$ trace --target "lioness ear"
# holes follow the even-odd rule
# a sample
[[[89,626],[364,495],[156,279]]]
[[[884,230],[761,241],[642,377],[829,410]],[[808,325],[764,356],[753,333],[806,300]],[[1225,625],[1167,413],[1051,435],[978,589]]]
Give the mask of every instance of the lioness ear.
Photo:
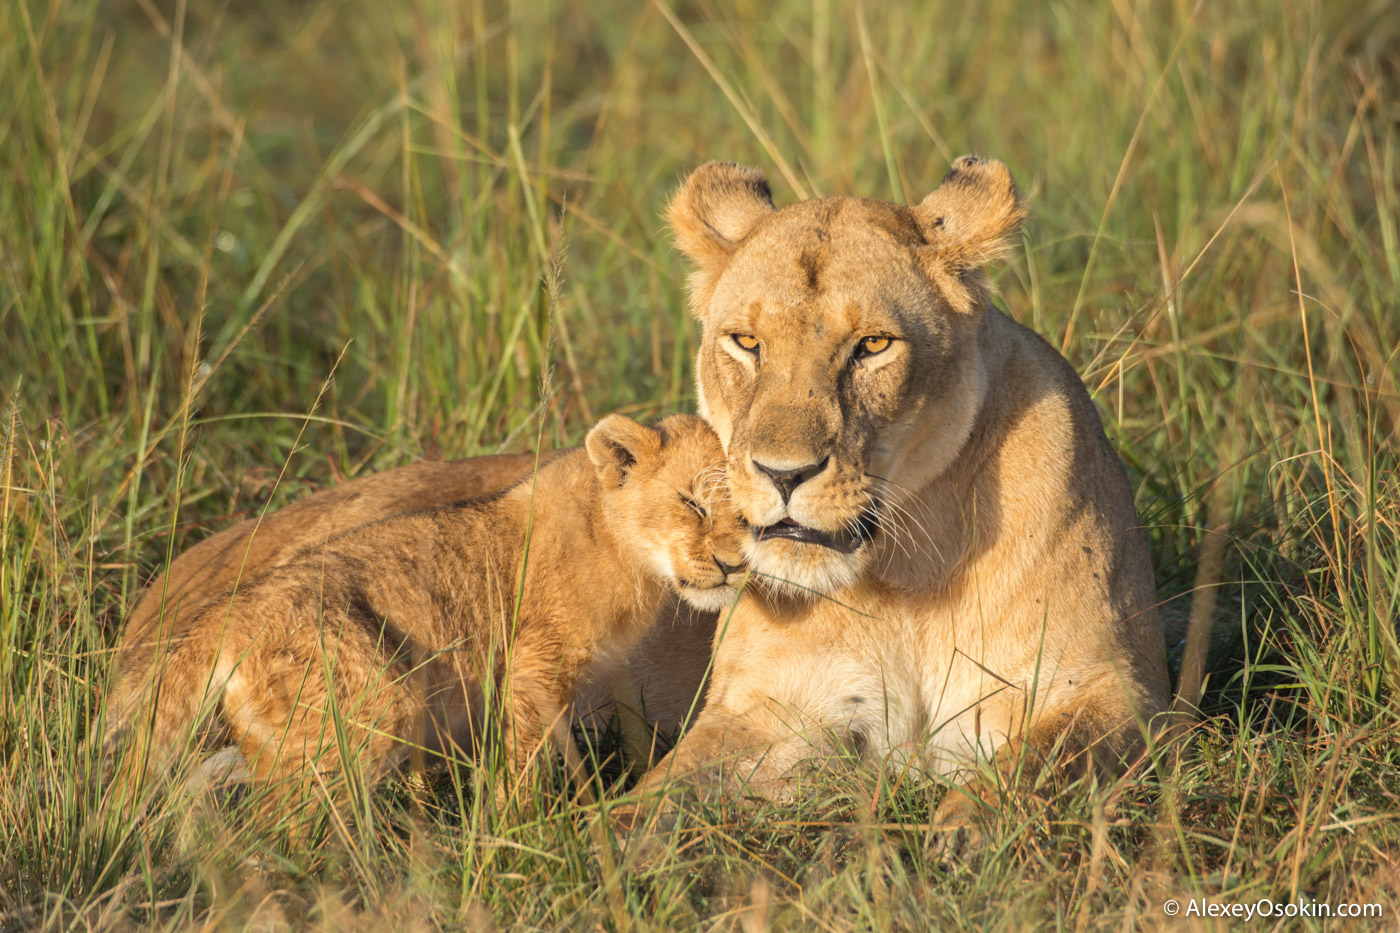
[[[930,194],[912,211],[929,245],[921,250],[925,266],[941,283],[950,287],[951,299],[969,298],[968,287],[977,288],[979,281],[958,282],[959,277],[974,276],[987,263],[1001,256],[1013,247],[1026,211],[1023,201],[1009,170],[1000,161],[964,156],[956,160],[938,188]]]
[[[611,413],[592,428],[586,438],[585,447],[601,481],[607,486],[614,488],[623,486],[637,465],[649,461],[660,452],[661,436],[654,430],[626,416]]]
[[[700,267],[713,266],[724,261],[762,218],[774,211],[769,184],[761,172],[734,164],[711,161],[697,168],[683,183],[667,207],[666,214],[678,247]]]

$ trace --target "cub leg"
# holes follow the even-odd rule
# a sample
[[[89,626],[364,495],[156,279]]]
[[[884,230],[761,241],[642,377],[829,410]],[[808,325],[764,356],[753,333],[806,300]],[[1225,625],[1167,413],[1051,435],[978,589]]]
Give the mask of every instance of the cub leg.
[[[244,620],[234,613],[220,613],[215,623],[193,630],[153,661],[151,671],[124,673],[113,689],[109,704],[107,728],[103,738],[104,756],[114,769],[109,782],[114,793],[129,805],[137,803],[144,788],[154,780],[164,779],[186,749],[199,749],[212,734],[220,731],[215,718],[225,684],[249,640]]]
[[[293,801],[318,788],[335,787],[333,802],[339,803],[346,789],[335,778],[348,767],[359,769],[370,784],[376,784],[407,758],[414,742],[421,742],[427,707],[423,690],[404,662],[393,657],[374,634],[345,625],[333,632],[330,618],[321,628],[302,626],[281,638],[255,645],[225,685],[223,701],[227,725],[258,783],[266,785],[269,794],[262,808],[264,816],[285,820]],[[298,819],[292,823],[294,835],[305,831]]]
[[[570,779],[584,802],[592,802],[592,796],[586,784],[584,764],[570,730],[570,708],[575,678],[566,676],[560,669],[559,659],[550,652],[518,643],[504,680],[502,736],[505,769],[495,789],[498,807],[505,807],[511,798],[520,792],[528,775],[541,755],[549,754],[548,745],[555,745],[564,756]]]

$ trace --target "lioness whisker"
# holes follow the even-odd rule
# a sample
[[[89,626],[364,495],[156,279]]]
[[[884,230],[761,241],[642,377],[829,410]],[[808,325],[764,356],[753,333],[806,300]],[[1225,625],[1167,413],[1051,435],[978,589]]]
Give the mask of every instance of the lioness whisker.
[[[917,529],[928,543],[935,556],[941,558],[941,554],[935,540],[924,522],[892,497],[885,497],[878,500],[879,506],[887,508],[892,516],[899,515],[902,519],[901,525],[913,543],[912,529]],[[887,488],[908,493],[906,489],[897,483],[874,474],[867,473],[866,476],[884,484]],[[909,501],[923,504],[920,499],[911,495]]]
[[[899,516],[905,526],[906,530],[916,529],[920,531],[933,549],[937,553],[937,545],[925,524],[916,516],[907,509],[897,503],[890,500],[884,500],[883,504],[891,510],[891,514]]]

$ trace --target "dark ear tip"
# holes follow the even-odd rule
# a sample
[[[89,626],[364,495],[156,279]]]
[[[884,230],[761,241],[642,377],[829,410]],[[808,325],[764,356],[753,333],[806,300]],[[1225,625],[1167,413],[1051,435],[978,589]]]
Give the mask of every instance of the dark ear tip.
[[[680,249],[692,258],[703,262],[719,259],[730,253],[764,216],[774,210],[770,188],[763,172],[728,162],[709,161],[696,168],[684,181],[667,206],[666,215]]]
[[[646,438],[650,429],[629,417],[614,413],[603,417],[587,434],[584,445],[588,456],[604,481],[620,486],[624,483],[628,474],[637,463],[646,448]]]
[[[950,169],[941,180],[940,184],[945,184],[959,177],[962,171],[969,169],[978,164],[980,160],[976,156],[966,155],[955,159]]]
[[[711,160],[704,163],[691,172],[682,185],[682,190],[715,185],[749,191],[771,203],[771,188],[765,175],[757,169],[727,161]]]
[[[1005,175],[1013,189],[1015,188],[1014,178],[1006,165],[994,159],[986,159],[970,155],[964,155],[954,160],[950,169],[941,180],[940,185],[955,181],[961,184],[986,184],[999,174]]]

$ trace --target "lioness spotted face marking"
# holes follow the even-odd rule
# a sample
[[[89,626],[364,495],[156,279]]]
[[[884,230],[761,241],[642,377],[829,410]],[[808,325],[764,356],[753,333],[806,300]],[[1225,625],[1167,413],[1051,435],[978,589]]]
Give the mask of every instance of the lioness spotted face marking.
[[[722,475],[723,453],[715,433],[694,416],[676,415],[649,427],[614,414],[592,429],[583,448],[542,467],[535,479],[494,498],[407,515],[361,527],[258,578],[227,599],[215,600],[158,652],[151,670],[127,672],[113,691],[110,740],[141,737],[148,722],[152,765],[161,767],[204,713],[237,745],[257,778],[294,777],[337,770],[349,748],[376,779],[408,758],[411,749],[473,749],[487,720],[502,722],[509,760],[518,769],[539,751],[547,730],[556,729],[581,673],[597,656],[624,652],[652,623],[670,587],[707,610],[733,603],[742,580],[746,528],[730,506]],[[143,756],[127,755],[121,781],[138,783]],[[338,741],[330,716],[334,707],[350,730],[349,742]]]
[[[1023,750],[1114,762],[1141,744],[1142,725],[1166,707],[1164,640],[1155,614],[1152,575],[1124,471],[1105,438],[1094,407],[1072,367],[1044,341],[994,308],[983,266],[1014,245],[1025,209],[1007,168],[999,162],[963,157],[935,191],[914,206],[850,197],[815,199],[776,209],[760,173],[730,164],[708,163],[689,176],[667,209],[678,247],[691,258],[690,304],[703,329],[696,365],[701,409],[725,444],[733,500],[755,532],[749,562],[764,585],[737,607],[716,655],[707,706],[693,729],[647,782],[687,772],[691,788],[717,782],[728,792],[784,797],[796,765],[845,742],[889,766],[956,774],[987,758],[1014,773]],[[938,819],[952,826],[980,794],[951,795]]]

